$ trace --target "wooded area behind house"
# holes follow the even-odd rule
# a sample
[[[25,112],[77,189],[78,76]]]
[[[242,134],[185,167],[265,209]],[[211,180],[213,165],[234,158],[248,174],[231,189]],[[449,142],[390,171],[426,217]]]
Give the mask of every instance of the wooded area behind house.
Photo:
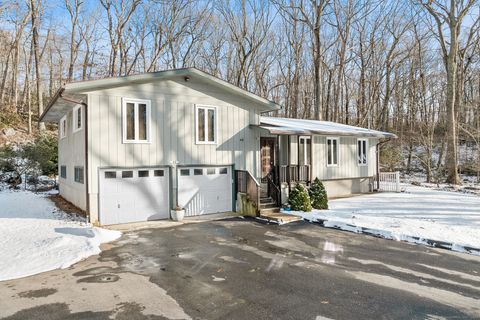
[[[0,3],[0,128],[23,128],[33,135],[45,129],[42,125],[36,128],[36,122],[45,105],[62,83],[193,66],[284,106],[277,116],[326,120],[393,132],[400,136],[394,145],[384,149],[385,164],[391,169],[402,168],[411,171],[413,162],[418,162],[427,175],[427,180],[445,179],[452,183],[458,183],[457,167],[460,162],[460,172],[478,174],[480,166],[480,0],[426,0],[396,1],[366,0],[108,0],[67,0],[61,1],[25,0],[17,2],[9,1]]]

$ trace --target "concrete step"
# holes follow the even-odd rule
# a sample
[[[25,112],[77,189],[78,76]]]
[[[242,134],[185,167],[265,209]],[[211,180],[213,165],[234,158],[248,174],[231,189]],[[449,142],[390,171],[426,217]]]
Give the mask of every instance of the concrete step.
[[[260,200],[260,204],[272,202],[274,202],[272,198],[270,197],[261,197]]]
[[[272,207],[268,208],[264,208],[259,210],[260,215],[267,214],[275,213],[279,213],[280,212],[280,208],[278,207]]]
[[[259,207],[261,209],[274,208],[278,208],[278,205],[274,202],[271,202],[267,203],[261,203]]]
[[[266,212],[260,214],[260,218],[277,223],[283,224],[297,221],[301,221],[302,219],[301,217],[289,214],[282,213],[278,212]]]

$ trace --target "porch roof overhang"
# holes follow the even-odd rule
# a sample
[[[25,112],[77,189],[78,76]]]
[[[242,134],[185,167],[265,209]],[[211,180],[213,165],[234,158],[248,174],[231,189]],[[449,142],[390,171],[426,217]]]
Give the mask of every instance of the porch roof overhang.
[[[258,127],[267,130],[270,134],[281,135],[321,135],[344,136],[368,137],[377,138],[397,138],[396,134],[374,130],[326,121],[311,120],[267,117],[262,116]]]

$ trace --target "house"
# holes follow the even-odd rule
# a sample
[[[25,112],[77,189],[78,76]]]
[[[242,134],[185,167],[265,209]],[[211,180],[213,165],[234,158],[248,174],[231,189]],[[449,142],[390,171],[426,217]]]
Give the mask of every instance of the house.
[[[295,183],[309,184],[316,176],[324,181],[331,196],[372,191],[372,179],[377,169],[375,148],[381,138],[393,138],[392,134],[326,122],[266,117],[261,115],[279,110],[279,105],[194,68],[187,68],[66,84],[53,96],[40,121],[59,123],[59,190],[64,198],[88,213],[91,222],[105,225],[138,221],[169,218],[170,209],[178,204],[186,209],[186,215],[198,215],[244,209],[241,205],[237,208],[238,195],[246,195],[257,212],[261,206],[261,196],[269,197],[277,207],[288,195],[288,189]]]

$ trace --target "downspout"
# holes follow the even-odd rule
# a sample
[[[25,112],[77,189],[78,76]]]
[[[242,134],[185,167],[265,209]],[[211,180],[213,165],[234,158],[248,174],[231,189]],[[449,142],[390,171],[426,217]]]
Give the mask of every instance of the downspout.
[[[85,167],[84,174],[85,185],[86,199],[86,212],[87,222],[90,222],[90,199],[88,190],[89,182],[88,157],[88,104],[84,102],[71,99],[63,96],[63,90],[59,92],[59,98],[66,101],[74,104],[78,104],[84,106],[84,146],[85,160],[84,169]]]
[[[388,138],[387,140],[380,142],[376,144],[376,164],[377,188],[377,192],[380,188],[380,179],[379,181],[380,171],[379,167],[380,161],[380,148],[383,144],[387,143],[392,140],[392,138]]]

